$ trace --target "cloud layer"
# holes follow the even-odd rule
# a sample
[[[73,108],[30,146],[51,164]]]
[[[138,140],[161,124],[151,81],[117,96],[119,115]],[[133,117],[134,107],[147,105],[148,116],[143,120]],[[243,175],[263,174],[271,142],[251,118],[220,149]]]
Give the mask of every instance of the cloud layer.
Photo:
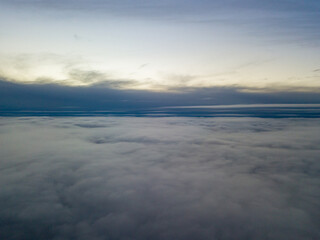
[[[319,173],[320,167],[318,159],[320,152],[319,122],[315,120],[295,119],[216,118],[96,118],[0,118],[1,159],[0,178],[0,232],[3,239],[100,239],[179,239],[247,239],[316,239],[320,238],[319,225]]]
[[[185,88],[175,89],[175,92],[154,92],[143,90],[123,90],[105,86],[77,87],[72,87],[50,84],[19,84],[0,80],[0,115],[59,115],[91,115],[100,113],[95,111],[105,111],[99,114],[125,115],[123,114],[136,115],[146,115],[150,114],[154,115],[197,116],[217,116],[234,114],[238,114],[250,116],[273,117],[281,114],[284,116],[320,116],[319,106],[303,106],[286,109],[277,107],[266,109],[260,107],[247,109],[245,108],[214,109],[206,108],[165,108],[163,107],[181,106],[218,105],[241,104],[309,104],[320,103],[320,96],[319,92],[312,92],[295,90],[289,91],[267,92],[251,92],[246,89],[234,87],[196,88]]]

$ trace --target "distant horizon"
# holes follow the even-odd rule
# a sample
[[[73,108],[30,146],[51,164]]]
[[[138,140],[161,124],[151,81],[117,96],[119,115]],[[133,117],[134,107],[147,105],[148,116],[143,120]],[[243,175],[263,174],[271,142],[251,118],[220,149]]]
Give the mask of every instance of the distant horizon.
[[[52,111],[40,110],[14,110],[0,111],[0,117],[14,117],[41,116],[58,117],[79,117],[83,116],[94,117],[106,117],[110,116],[115,117],[192,117],[245,117],[272,118],[320,118],[320,104],[242,104],[236,105],[232,105],[217,105],[195,106],[175,106],[135,109],[109,110],[61,110]]]

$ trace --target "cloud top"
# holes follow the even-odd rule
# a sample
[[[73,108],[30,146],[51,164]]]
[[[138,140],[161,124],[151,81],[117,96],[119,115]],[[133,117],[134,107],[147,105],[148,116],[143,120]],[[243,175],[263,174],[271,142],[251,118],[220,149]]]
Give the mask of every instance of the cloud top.
[[[223,240],[238,239],[316,239],[320,237],[318,226],[319,197],[319,122],[312,120],[237,118],[80,118],[0,118],[0,138],[2,147],[0,153],[2,161],[0,172],[0,230],[3,238],[8,239],[148,239],[218,239]],[[97,144],[96,139],[104,140]]]

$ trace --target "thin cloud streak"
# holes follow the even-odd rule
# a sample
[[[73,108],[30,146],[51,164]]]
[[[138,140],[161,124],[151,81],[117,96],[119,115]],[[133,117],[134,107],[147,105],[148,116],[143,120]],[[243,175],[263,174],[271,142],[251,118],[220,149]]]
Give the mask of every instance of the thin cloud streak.
[[[176,0],[164,1],[143,1],[139,0],[131,1],[101,0],[87,1],[89,0],[75,1],[34,1],[6,0],[2,2],[7,6],[14,8],[37,9],[41,11],[46,10],[58,13],[66,18],[73,18],[76,16],[89,19],[96,15],[105,16],[117,19],[128,19],[132,18],[140,20],[152,20],[156,22],[166,22],[198,24],[208,24],[214,27],[219,26],[226,28],[232,27],[247,33],[248,35],[256,37],[269,43],[274,42],[285,44],[319,46],[319,40],[320,18],[319,14],[320,6],[319,1],[315,0],[305,1],[292,0],[268,1],[260,0],[256,1],[248,0],[235,1],[231,0],[227,1],[206,1],[208,0],[196,1],[191,0],[187,1]]]

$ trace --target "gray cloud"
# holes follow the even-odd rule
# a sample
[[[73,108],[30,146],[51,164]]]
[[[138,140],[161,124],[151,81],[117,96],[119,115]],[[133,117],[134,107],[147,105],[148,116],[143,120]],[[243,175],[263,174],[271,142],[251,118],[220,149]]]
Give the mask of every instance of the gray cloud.
[[[291,106],[287,107],[275,106],[272,108],[265,108],[260,106],[239,108],[236,106],[223,109],[221,108],[212,108],[208,105],[253,104],[281,104],[279,103],[291,104],[320,103],[320,94],[313,89],[316,92],[303,92],[294,90],[290,91],[264,92],[248,92],[244,89],[235,87],[214,88],[180,88],[173,92],[155,92],[139,90],[126,90],[118,89],[110,83],[107,85],[95,85],[87,87],[72,87],[50,84],[21,84],[4,81],[0,81],[0,115],[10,114],[39,115],[99,115],[103,114],[120,115],[149,115],[208,116],[224,116],[240,115],[268,117],[285,117],[289,116],[293,117],[297,116],[314,117],[319,116],[319,106]],[[210,107],[204,108],[182,108],[181,106],[199,106],[204,105]],[[169,108],[174,106],[180,106],[179,108]]]
[[[257,10],[259,9],[283,11],[296,11],[297,9],[304,12],[317,12],[317,10],[320,6],[319,2],[315,0],[311,0],[307,2],[303,2],[296,0],[286,0],[278,1],[274,0],[266,2],[262,0],[257,1],[249,0],[231,0],[223,1],[217,0],[213,1],[203,0],[195,2],[192,0],[182,1],[184,0],[167,0],[159,2],[160,1],[152,0],[147,2],[142,0],[137,0],[133,2],[129,0],[120,1],[112,0],[72,0],[64,1],[60,0],[54,1],[45,1],[33,0],[29,1],[19,0],[3,0],[4,3],[25,6],[33,6],[42,7],[63,9],[86,10],[92,9],[108,11],[121,11],[127,14],[135,14],[150,11],[154,14],[158,12],[163,14],[172,12],[174,7],[178,7],[175,12],[175,14],[181,14],[192,11],[192,8],[197,9],[198,11],[206,12],[214,10],[220,10],[233,8],[244,9],[248,8]]]
[[[316,239],[320,238],[319,225],[319,164],[320,144],[319,121],[310,119],[206,118],[27,118],[0,118],[1,159],[0,178],[0,232],[3,239],[166,239]],[[87,140],[98,138],[111,140],[100,144]]]
[[[242,29],[250,35],[263,37],[268,40],[286,43],[319,45],[319,13],[320,6],[319,1],[315,0],[304,1],[292,0],[279,0],[275,1],[253,0],[227,0],[222,1],[204,0],[199,1],[187,0],[146,1],[138,0],[133,1],[98,0],[90,1],[86,0],[52,1],[40,1],[4,0],[3,3],[17,8],[26,7],[55,10],[60,12],[67,12],[66,16],[70,17],[70,11],[83,13],[98,14],[106,14],[110,16],[130,17],[146,19],[166,20],[183,22],[214,23],[218,24],[221,23],[225,26],[232,25]]]

